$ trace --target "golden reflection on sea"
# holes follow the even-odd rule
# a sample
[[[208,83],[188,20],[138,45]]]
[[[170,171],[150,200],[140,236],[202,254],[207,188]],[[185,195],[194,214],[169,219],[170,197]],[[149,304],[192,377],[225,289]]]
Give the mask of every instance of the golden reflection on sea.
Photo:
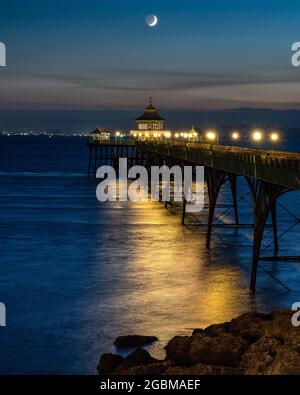
[[[155,356],[162,356],[162,345],[173,336],[180,334],[189,334],[193,328],[206,326],[212,323],[226,321],[246,310],[249,310],[250,299],[247,284],[237,265],[228,263],[228,252],[224,248],[223,256],[227,255],[227,259],[222,260],[222,251],[208,253],[204,244],[204,236],[201,232],[192,230],[180,225],[180,217],[165,210],[162,204],[155,202],[117,202],[112,205],[119,222],[119,227],[115,230],[111,264],[111,273],[114,277],[116,290],[113,303],[110,299],[111,307],[122,316],[122,325],[117,328],[116,335],[135,333],[157,335],[161,342],[151,348]]]

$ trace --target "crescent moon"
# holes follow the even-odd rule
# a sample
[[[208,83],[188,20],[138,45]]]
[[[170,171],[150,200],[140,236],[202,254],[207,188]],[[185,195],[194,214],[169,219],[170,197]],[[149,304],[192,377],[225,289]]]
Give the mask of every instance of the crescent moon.
[[[157,25],[158,21],[158,19],[156,15],[148,15],[146,18],[146,22],[149,27],[153,27]]]
[[[154,14],[154,21],[148,25],[152,27],[156,25],[158,21],[158,19]]]

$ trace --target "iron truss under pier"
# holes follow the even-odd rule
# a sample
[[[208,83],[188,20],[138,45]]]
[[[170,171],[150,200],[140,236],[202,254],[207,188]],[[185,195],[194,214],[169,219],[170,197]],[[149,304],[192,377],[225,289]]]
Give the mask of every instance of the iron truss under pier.
[[[97,166],[101,164],[103,160],[112,161],[119,157],[127,157],[134,163],[140,163],[148,166],[160,164],[175,165],[193,165],[204,166],[209,201],[206,237],[206,247],[210,249],[211,236],[216,206],[221,188],[227,181],[230,185],[235,218],[234,228],[246,226],[239,223],[237,201],[237,177],[244,177],[248,184],[252,197],[254,218],[253,225],[254,231],[253,240],[252,265],[250,289],[255,292],[258,265],[260,259],[279,261],[280,257],[270,257],[260,258],[262,240],[269,216],[271,217],[274,241],[274,250],[278,251],[277,220],[276,210],[278,198],[286,193],[300,188],[300,154],[288,152],[266,151],[249,149],[245,148],[197,143],[190,143],[166,141],[158,142],[150,141],[110,144],[110,150],[100,143],[89,143],[90,154],[89,163],[89,174],[96,174]],[[282,257],[283,261],[290,262],[299,261],[299,257]],[[182,210],[182,222],[184,225],[185,213],[185,201]],[[112,152],[108,158],[107,151]]]

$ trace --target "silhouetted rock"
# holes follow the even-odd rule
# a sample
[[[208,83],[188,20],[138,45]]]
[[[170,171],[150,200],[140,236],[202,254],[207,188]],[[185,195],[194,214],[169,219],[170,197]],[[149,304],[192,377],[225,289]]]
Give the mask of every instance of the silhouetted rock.
[[[175,336],[175,337],[171,339],[168,343],[165,348],[166,352],[166,359],[171,360],[177,365],[189,365],[189,350],[191,341],[191,337],[185,336]]]
[[[120,336],[115,339],[114,344],[118,347],[136,347],[144,345],[149,344],[158,340],[158,338],[154,336],[131,335],[130,335],[126,335],[128,336]]]
[[[144,365],[140,365],[125,369],[122,369],[118,371],[116,371],[116,374],[123,375],[160,375],[165,373],[167,369],[174,365],[172,361],[157,361],[159,362]]]
[[[263,314],[255,312],[251,312],[249,313],[245,313],[238,317],[231,320],[229,329],[231,333],[237,334],[252,343],[258,340],[265,335],[267,329],[271,324],[271,315]]]
[[[176,336],[166,344],[166,361],[159,361],[153,358],[146,350],[139,348],[125,358],[111,354],[103,354],[98,365],[98,373],[105,374],[158,375],[234,375],[238,374],[249,375],[300,375],[300,327],[292,326],[292,316],[294,312],[287,309],[278,309],[270,314],[262,314],[255,312],[246,313],[225,323],[211,325],[204,329],[194,329],[192,336]],[[135,346],[141,342],[157,340],[153,337],[133,335],[121,337],[116,340],[115,344],[125,346]]]
[[[144,365],[152,363],[159,362],[159,361],[155,359],[145,350],[141,348],[139,348],[124,358],[123,362],[121,366],[119,366],[120,369],[127,368],[129,368],[140,365]]]
[[[106,374],[110,374],[115,371],[117,367],[121,365],[123,363],[124,359],[122,356],[108,353],[104,354],[102,354],[97,369],[99,373],[104,375]]]
[[[194,329],[193,330],[192,335],[194,335],[204,333],[204,329],[202,328],[196,328]]]
[[[221,334],[229,332],[230,327],[230,323],[229,322],[225,322],[225,323],[211,325],[204,329],[203,333],[208,336],[214,337],[217,336],[221,335]]]
[[[271,337],[265,336],[255,343],[251,345],[242,358],[240,366],[242,373],[246,375],[300,375],[300,334],[299,329],[293,328],[284,333],[279,333],[275,323],[272,329],[276,332],[276,336]],[[287,322],[291,318],[286,315]]]
[[[176,366],[168,368],[165,372],[166,375],[236,375],[240,374],[239,368],[227,367],[223,366],[207,365],[199,363],[190,367],[178,367]]]
[[[189,353],[189,363],[194,364],[201,363],[215,365],[236,367],[240,364],[241,357],[249,345],[247,341],[240,337],[227,333],[223,333],[219,336],[212,337],[201,334],[192,337]]]

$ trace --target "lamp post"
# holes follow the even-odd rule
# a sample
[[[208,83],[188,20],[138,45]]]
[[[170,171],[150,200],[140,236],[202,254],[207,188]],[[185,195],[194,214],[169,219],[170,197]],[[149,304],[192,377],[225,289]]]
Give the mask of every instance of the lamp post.
[[[210,131],[206,133],[206,138],[210,141],[211,145],[211,150],[213,150],[213,143],[216,139],[217,135],[216,136],[216,132],[212,131]]]
[[[235,132],[232,132],[231,136],[232,140],[237,141],[240,139],[240,135],[237,131],[233,131]]]
[[[274,144],[274,147],[276,151],[278,147],[279,135],[277,132],[272,132],[270,135],[271,142]]]
[[[116,142],[120,141],[120,138],[121,134],[118,130],[115,134],[115,136]]]
[[[256,145],[256,150],[258,150],[258,145],[259,143],[262,139],[262,133],[259,131],[257,130],[253,132],[252,136],[254,141],[255,141]]]

